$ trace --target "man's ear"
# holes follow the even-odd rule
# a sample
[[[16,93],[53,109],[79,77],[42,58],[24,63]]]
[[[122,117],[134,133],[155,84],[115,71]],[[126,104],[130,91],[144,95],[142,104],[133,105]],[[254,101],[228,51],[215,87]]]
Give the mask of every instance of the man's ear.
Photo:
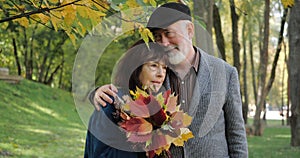
[[[192,39],[194,35],[194,24],[191,22],[190,21],[187,25],[188,35],[190,39]]]

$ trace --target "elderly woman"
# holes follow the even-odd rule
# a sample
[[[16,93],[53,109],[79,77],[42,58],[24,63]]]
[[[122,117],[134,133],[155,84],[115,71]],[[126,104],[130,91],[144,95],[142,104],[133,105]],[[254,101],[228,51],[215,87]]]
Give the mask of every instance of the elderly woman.
[[[166,54],[163,47],[157,44],[149,42],[149,48],[144,42],[140,40],[133,45],[123,56],[118,63],[113,75],[113,82],[118,88],[118,96],[121,97],[125,94],[129,94],[129,90],[135,91],[137,87],[141,89],[145,89],[147,92],[156,93],[169,89],[176,94],[178,94],[179,88],[178,82],[174,80],[170,80],[170,78],[176,79],[176,77],[169,77],[175,75],[167,66]],[[124,130],[120,129],[117,125],[118,119],[115,117],[116,111],[115,105],[107,103],[105,107],[102,106],[100,111],[95,110],[90,119],[89,126],[87,133],[84,158],[139,158],[146,157],[145,152],[141,149],[135,148],[134,145],[126,140],[126,134]]]

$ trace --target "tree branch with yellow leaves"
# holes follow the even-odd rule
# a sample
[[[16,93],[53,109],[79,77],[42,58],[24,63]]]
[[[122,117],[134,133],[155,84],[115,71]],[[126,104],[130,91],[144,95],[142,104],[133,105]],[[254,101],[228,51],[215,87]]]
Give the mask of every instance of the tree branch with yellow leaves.
[[[4,18],[0,20],[0,23],[11,21],[19,18],[25,17],[29,17],[31,15],[47,12],[52,11],[50,10],[55,10],[61,8],[74,4],[82,0],[75,0],[75,1],[64,4],[56,7],[50,8],[46,7],[44,8],[40,8],[36,10],[28,12],[26,12],[16,15],[10,17]]]

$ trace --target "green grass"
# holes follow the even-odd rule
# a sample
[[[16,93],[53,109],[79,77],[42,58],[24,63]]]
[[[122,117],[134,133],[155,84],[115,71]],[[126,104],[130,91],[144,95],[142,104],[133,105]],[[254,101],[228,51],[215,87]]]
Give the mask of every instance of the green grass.
[[[70,93],[59,89],[54,89],[44,85],[24,80],[19,84],[10,84],[0,81],[0,157],[17,158],[76,158],[83,157],[86,129],[78,115],[73,99]],[[249,158],[296,158],[300,157],[300,148],[296,148],[290,147],[290,128],[281,126],[281,121],[268,121],[264,133],[262,137],[248,136],[249,154]],[[253,120],[249,119],[249,124],[253,124]],[[90,111],[85,112],[87,118]]]
[[[260,136],[249,136],[248,138],[249,152],[249,158],[299,158],[300,156],[300,148],[292,147],[290,145],[290,141],[291,137],[290,132],[290,128],[288,127],[282,127],[280,125],[276,126],[268,127],[264,130],[264,132],[263,136],[259,137]],[[282,122],[278,121],[278,125]]]
[[[291,138],[290,127],[286,125],[286,121],[284,122],[285,126],[282,126],[282,121],[280,120],[267,120],[265,124],[265,128],[264,131],[263,136],[248,136],[247,141],[248,139],[249,153],[249,158],[296,158],[300,157],[300,148],[298,147],[292,147],[290,146]],[[248,124],[251,125],[253,124],[253,119],[248,119]]]
[[[15,157],[34,158],[41,157],[46,158],[73,157],[82,157],[84,148],[85,136],[86,129],[77,114],[73,99],[70,93],[58,89],[54,89],[44,85],[24,80],[19,84],[10,84],[0,81],[0,115],[1,119],[0,126],[0,157]]]

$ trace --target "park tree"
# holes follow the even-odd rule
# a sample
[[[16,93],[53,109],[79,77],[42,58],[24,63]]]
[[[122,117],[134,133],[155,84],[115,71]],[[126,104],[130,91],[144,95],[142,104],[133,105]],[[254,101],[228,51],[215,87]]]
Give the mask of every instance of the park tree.
[[[261,110],[257,110],[253,128],[257,130],[256,135],[261,135],[263,132],[263,128],[261,120],[261,113],[265,108],[265,103],[268,99],[268,95],[275,79],[277,64],[279,56],[283,43],[283,34],[285,26],[287,13],[286,9],[282,13],[280,7],[280,3],[272,1],[269,5],[278,7],[278,9],[271,10],[274,12],[281,12],[282,14],[282,18],[279,29],[271,30],[267,29],[269,24],[266,21],[266,16],[261,16],[264,15],[274,14],[269,11],[266,14],[266,8],[264,2],[252,0],[253,1],[244,1],[239,3],[235,8],[240,14],[237,16],[241,16],[240,23],[243,24],[241,34],[243,55],[243,59],[241,67],[241,73],[244,74],[240,77],[241,81],[241,85],[243,106],[243,111],[245,122],[247,119],[247,108],[250,101],[255,104],[257,108],[261,108]],[[270,63],[269,57],[266,57],[272,49],[265,47],[269,47],[269,37],[265,38],[265,36],[269,34],[270,31],[272,34],[272,38],[277,37],[277,32],[279,33],[278,37],[276,49],[272,55],[274,58],[272,61],[272,65],[268,63]],[[255,73],[258,72],[262,72],[262,65],[266,67],[263,68],[266,70],[266,68],[271,69],[271,73]],[[257,94],[258,88],[256,87],[260,87],[260,95],[262,101],[260,107],[258,103],[259,99]],[[252,95],[248,92],[250,89],[251,81],[252,83]],[[254,125],[258,122],[260,122],[260,127]],[[248,61],[250,68],[248,71]],[[254,53],[256,52],[260,52],[260,54]],[[264,81],[264,86],[261,85]],[[260,58],[260,60],[256,59]]]
[[[265,90],[266,80],[267,70],[268,58],[269,34],[269,22],[270,14],[269,16],[270,10],[270,0],[265,0],[264,22],[263,45],[262,49],[260,52],[260,63],[258,73],[259,73],[258,78],[258,86],[257,99],[256,112],[254,118],[254,134],[257,135],[262,135],[262,125],[260,117],[261,117],[261,112],[263,108],[265,103],[266,92]]]
[[[68,80],[70,88],[70,79],[71,75],[69,74],[72,70],[72,62],[75,57],[74,50],[77,49],[81,39],[90,32],[92,31],[95,26],[104,21],[106,17],[116,14],[120,15],[119,19],[125,23],[123,26],[115,26],[115,28],[130,27],[138,32],[142,38],[146,40],[150,35],[149,30],[145,29],[143,24],[138,21],[126,21],[123,15],[119,14],[120,10],[124,10],[145,5],[152,6],[158,5],[155,0],[138,1],[132,0],[120,1],[92,0],[43,0],[45,1],[36,0],[10,1],[0,0],[0,15],[1,33],[5,33],[5,44],[7,48],[0,50],[4,53],[1,54],[4,59],[6,64],[1,64],[1,66],[7,66],[16,70],[18,75],[23,75],[26,79],[33,80],[50,85],[55,81],[59,87],[66,87],[63,83]],[[65,45],[70,40],[74,47],[68,50]],[[65,73],[68,73],[68,78],[63,77]],[[106,32],[99,30],[98,32],[105,34]],[[13,59],[15,64],[11,64]],[[160,0],[160,3],[165,2]],[[104,27],[111,27],[107,25]]]
[[[213,27],[215,32],[215,36],[219,38],[216,38],[216,41],[217,47],[221,55],[221,57],[225,62],[226,60],[225,43],[224,35],[223,35],[221,22],[221,18],[219,8],[216,3],[213,6]]]
[[[11,1],[0,0],[2,4],[0,8],[2,12],[0,23],[8,22],[12,22],[17,23],[22,26],[26,28],[33,24],[38,23],[43,25],[47,27],[51,27],[57,31],[62,30],[67,34],[75,45],[75,40],[78,35],[85,35],[86,31],[91,28],[95,25],[99,23],[109,10],[108,2],[104,1],[88,0],[47,0],[43,1],[37,0]]]
[[[213,19],[213,7],[214,1],[206,0],[200,1],[194,0],[189,4],[191,4],[190,8],[192,8],[193,15],[194,19],[195,29],[195,45],[207,52],[213,54],[215,53],[213,47],[212,35]]]
[[[233,56],[234,64],[233,64],[236,68],[238,72],[239,75],[240,73],[240,48],[238,32],[238,24],[239,16],[236,12],[236,8],[235,1],[233,0],[229,0],[230,4],[231,17],[232,25],[232,42]]]
[[[213,20],[213,10],[214,0],[204,0],[200,1],[194,0],[193,3],[193,9],[195,19],[202,22],[209,34],[212,34]]]
[[[51,0],[43,1],[35,0],[13,1],[8,1],[0,0],[0,16],[1,30],[5,31],[8,35],[9,41],[4,42],[5,45],[10,45],[10,49],[6,49],[4,58],[11,60],[15,58],[15,63],[18,75],[24,76],[26,79],[33,80],[38,82],[63,88],[70,89],[71,85],[70,80],[72,69],[72,63],[75,57],[76,44],[80,38],[77,38],[85,35],[88,29],[101,20],[101,19],[105,14],[105,3],[79,0]],[[10,65],[7,64],[3,66],[8,66],[14,73],[14,68],[11,63]],[[73,48],[69,46],[69,40],[71,40],[73,44]]]
[[[242,89],[243,107],[242,109],[244,121],[246,125],[247,124],[248,116],[247,118],[248,114],[249,97],[248,95],[247,72],[248,67],[247,64],[248,64],[247,57],[247,45],[246,47],[247,37],[249,32],[244,31],[247,29],[248,29],[246,25],[248,22],[246,18],[246,16],[244,16],[242,30],[242,47],[244,48],[243,51],[243,71],[242,75],[243,85]]]
[[[299,55],[300,44],[300,2],[299,0],[295,0],[294,6],[292,6],[290,13],[288,32],[289,40],[289,60],[288,64],[289,78],[289,82],[290,86],[289,91],[290,96],[291,110],[292,114],[290,119],[291,123],[291,145],[294,146],[300,146],[300,97],[299,99],[300,93],[300,84],[299,86],[300,78],[300,53]]]
[[[260,64],[258,78],[258,85],[256,100],[256,111],[254,119],[254,134],[257,135],[262,135],[263,133],[263,124],[260,118],[262,110],[265,110],[266,98],[268,95],[271,89],[275,79],[276,74],[276,70],[279,57],[283,44],[283,34],[285,26],[287,15],[288,10],[287,8],[293,5],[292,1],[282,1],[284,8],[282,15],[280,28],[279,32],[277,45],[275,50],[273,62],[272,63],[271,72],[269,76],[266,75],[267,66],[269,58],[268,51],[268,41],[266,41],[266,37],[268,36],[269,32],[267,28],[265,28],[270,26],[266,20],[270,21],[269,20],[268,15],[270,14],[268,12],[266,16],[266,12],[270,9],[265,6],[266,7],[264,19],[264,38],[262,48],[260,52]],[[269,2],[265,1],[265,5],[268,3],[270,6]],[[269,77],[268,81],[267,77]]]

